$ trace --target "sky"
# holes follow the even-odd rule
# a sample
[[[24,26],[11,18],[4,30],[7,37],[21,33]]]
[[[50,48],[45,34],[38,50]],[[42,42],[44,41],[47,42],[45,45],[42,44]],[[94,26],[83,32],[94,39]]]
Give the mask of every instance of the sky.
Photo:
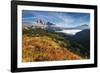
[[[90,25],[90,14],[88,13],[83,13],[69,12],[57,12],[45,11],[41,11],[27,10],[23,10],[22,13],[22,22],[27,23],[33,23],[37,21],[38,19],[42,19],[41,20],[46,22],[50,22],[56,25],[56,26],[63,27],[74,27],[86,24],[89,25]]]

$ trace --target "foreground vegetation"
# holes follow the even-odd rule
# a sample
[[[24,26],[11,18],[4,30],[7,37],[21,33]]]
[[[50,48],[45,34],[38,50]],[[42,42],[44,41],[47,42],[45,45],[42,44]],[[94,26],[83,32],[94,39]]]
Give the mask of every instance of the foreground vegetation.
[[[23,44],[22,57],[22,61],[25,62],[46,61],[62,60],[79,60],[84,58],[84,59],[88,57],[86,56],[84,56],[81,52],[80,48],[84,49],[83,48],[81,45],[71,41],[69,39],[65,38],[61,35],[58,35],[60,34],[53,31],[49,31],[42,29],[31,29],[31,28],[27,30],[25,29],[23,29]]]

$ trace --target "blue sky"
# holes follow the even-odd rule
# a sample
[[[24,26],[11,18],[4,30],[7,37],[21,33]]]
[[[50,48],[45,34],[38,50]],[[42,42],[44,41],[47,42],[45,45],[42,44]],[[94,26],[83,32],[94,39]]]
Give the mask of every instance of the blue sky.
[[[40,19],[46,22],[50,22],[56,25],[56,26],[65,27],[74,27],[79,26],[85,24],[90,25],[90,14],[88,13],[78,13],[72,12],[74,13],[70,12],[57,12],[43,11],[39,11],[27,10],[23,10],[22,13],[22,22],[27,23],[32,23],[36,21],[38,19]]]

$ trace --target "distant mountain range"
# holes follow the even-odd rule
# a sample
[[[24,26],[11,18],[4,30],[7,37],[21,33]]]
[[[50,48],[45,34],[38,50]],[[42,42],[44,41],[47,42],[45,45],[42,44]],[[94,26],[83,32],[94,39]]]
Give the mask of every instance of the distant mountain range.
[[[23,28],[27,28],[28,30],[28,27],[33,27],[33,29],[38,28],[46,29],[51,30],[58,31],[72,29],[79,29],[84,30],[85,29],[89,29],[89,26],[86,24],[81,25],[74,27],[69,28],[65,27],[63,27],[55,26],[57,25],[50,22],[46,22],[42,20],[38,19],[38,20],[32,23],[27,22],[23,22]]]
[[[89,26],[86,24],[82,24],[84,25],[77,26],[74,28],[81,29],[89,29]]]
[[[85,29],[89,29],[89,26],[86,24],[82,24],[84,25],[79,25],[79,26],[66,28],[66,27],[62,29],[79,29],[84,30]]]
[[[34,29],[37,28],[46,29],[52,31],[61,31],[63,29],[60,27],[58,27],[54,24],[50,22],[46,22],[42,20],[40,20],[40,19],[32,23],[24,22],[23,23],[23,28],[28,29],[30,27]]]

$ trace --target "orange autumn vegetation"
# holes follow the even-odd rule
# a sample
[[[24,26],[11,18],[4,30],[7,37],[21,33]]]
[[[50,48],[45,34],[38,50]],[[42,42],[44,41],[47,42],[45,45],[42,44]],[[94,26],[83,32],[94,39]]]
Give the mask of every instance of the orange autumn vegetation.
[[[22,57],[22,61],[25,62],[30,62],[45,61],[50,61],[65,60],[78,60],[82,58],[76,54],[73,53],[68,50],[68,48],[66,48],[62,47],[51,38],[47,36],[37,36],[33,37],[25,35],[23,35],[23,44]]]

